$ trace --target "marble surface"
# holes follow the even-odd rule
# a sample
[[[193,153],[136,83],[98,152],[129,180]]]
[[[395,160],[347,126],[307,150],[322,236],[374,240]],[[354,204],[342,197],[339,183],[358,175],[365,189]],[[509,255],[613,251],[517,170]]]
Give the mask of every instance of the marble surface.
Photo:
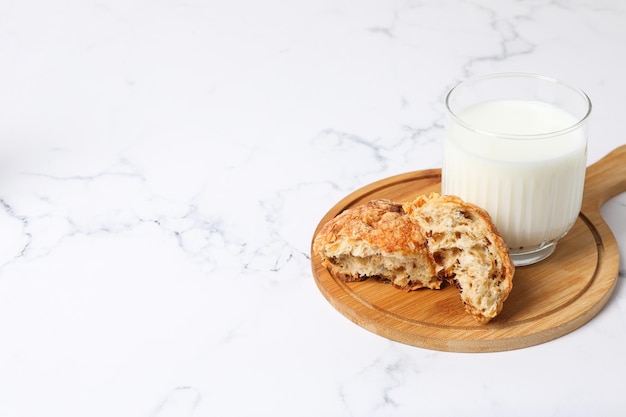
[[[334,203],[359,187],[394,174],[440,166],[443,125],[443,98],[450,87],[469,76],[502,71],[536,72],[560,78],[587,91],[594,105],[589,151],[589,164],[626,142],[623,132],[623,98],[626,93],[626,4],[618,1],[412,1],[254,1],[250,0],[76,1],[33,1],[0,3],[0,415],[9,417],[62,416],[170,417],[201,416],[459,416],[613,416],[626,409],[622,385],[626,369],[626,294],[623,259],[616,292],[598,316],[578,330],[549,343],[510,352],[475,354],[437,352],[400,344],[372,334],[344,318],[322,297],[311,276],[309,246],[316,224]],[[611,199],[602,209],[626,257],[626,193]]]

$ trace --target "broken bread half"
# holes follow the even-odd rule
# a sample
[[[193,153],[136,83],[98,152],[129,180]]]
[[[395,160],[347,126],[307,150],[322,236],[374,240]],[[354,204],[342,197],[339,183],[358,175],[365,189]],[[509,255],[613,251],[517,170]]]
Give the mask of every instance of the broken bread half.
[[[376,200],[347,209],[325,224],[316,236],[313,243],[313,250],[320,255],[323,264],[334,277],[347,282],[364,280],[368,278],[374,278],[391,283],[396,287],[407,291],[423,288],[439,289],[442,282],[436,272],[436,265],[427,246],[427,242],[418,223],[404,211],[401,204],[386,200]]]
[[[434,193],[402,204],[387,200],[375,200],[347,209],[322,226],[313,241],[313,251],[319,254],[323,264],[334,278],[349,282],[373,278],[392,283],[395,287],[408,291],[424,288],[439,289],[445,280],[457,287],[466,310],[480,323],[487,323],[502,310],[503,304],[511,290],[514,267],[507,248],[486,211],[455,196],[444,196]]]
[[[437,265],[438,275],[457,287],[466,310],[480,323],[486,323],[499,314],[512,288],[514,265],[510,258],[508,248],[497,231],[488,213],[478,206],[465,202],[458,196],[432,194],[428,196],[421,196],[411,202],[403,204],[403,210],[418,223],[428,242],[428,247]]]

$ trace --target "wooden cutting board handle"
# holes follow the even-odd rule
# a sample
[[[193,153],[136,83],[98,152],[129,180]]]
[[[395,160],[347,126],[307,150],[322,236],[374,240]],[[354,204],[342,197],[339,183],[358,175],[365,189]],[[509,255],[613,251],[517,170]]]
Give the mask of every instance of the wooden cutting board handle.
[[[623,192],[626,192],[626,145],[622,145],[612,151],[595,163],[587,168],[583,201],[583,207],[582,211],[587,214],[598,213],[601,206],[611,198]]]

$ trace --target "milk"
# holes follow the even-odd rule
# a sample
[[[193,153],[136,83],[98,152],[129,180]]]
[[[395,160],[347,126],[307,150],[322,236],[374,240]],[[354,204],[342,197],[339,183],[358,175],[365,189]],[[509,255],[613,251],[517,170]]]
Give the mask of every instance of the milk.
[[[456,195],[487,210],[512,252],[533,250],[559,239],[570,229],[580,212],[585,173],[587,151],[585,130],[571,128],[580,120],[565,111],[552,105],[534,101],[518,100],[500,100],[484,102],[467,108],[457,114],[456,120],[452,120],[446,130],[442,176],[442,193]],[[549,134],[557,131],[563,131],[557,135]]]

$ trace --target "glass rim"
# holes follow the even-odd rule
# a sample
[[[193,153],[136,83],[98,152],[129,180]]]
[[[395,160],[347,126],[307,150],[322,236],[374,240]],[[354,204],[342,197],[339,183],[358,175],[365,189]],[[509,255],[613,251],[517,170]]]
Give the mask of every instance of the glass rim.
[[[582,89],[574,87],[558,79],[534,73],[518,72],[504,72],[472,77],[458,83],[447,93],[445,100],[445,106],[448,113],[454,120],[457,123],[469,130],[482,135],[507,139],[512,139],[517,140],[522,139],[526,140],[533,139],[543,139],[563,135],[578,129],[587,121],[590,116],[592,109],[592,103],[589,97]],[[450,101],[452,96],[460,87],[483,80],[495,79],[498,78],[516,78],[537,79],[559,85],[566,88],[579,95],[585,101],[587,110],[583,116],[575,123],[565,128],[549,132],[532,134],[513,134],[498,132],[477,128],[461,119],[451,108]]]

